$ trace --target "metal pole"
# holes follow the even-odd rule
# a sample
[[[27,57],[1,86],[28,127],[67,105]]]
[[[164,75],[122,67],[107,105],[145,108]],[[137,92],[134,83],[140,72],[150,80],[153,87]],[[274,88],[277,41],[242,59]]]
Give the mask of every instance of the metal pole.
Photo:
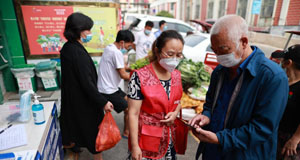
[[[290,35],[288,39],[288,40],[285,45],[284,50],[286,50],[286,48],[287,48],[293,34],[294,33],[290,33]]]

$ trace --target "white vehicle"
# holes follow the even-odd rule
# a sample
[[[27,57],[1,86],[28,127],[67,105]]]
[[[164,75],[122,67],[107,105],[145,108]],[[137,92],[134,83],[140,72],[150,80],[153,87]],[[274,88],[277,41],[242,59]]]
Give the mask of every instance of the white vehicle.
[[[135,20],[135,21],[132,22],[128,29],[130,29],[134,34],[137,32],[143,31],[145,26],[146,21],[152,21],[154,24],[154,26],[152,30],[153,33],[157,31],[159,28],[159,21],[164,20],[165,20],[167,24],[168,30],[176,30],[184,37],[186,36],[187,32],[195,32],[196,30],[195,28],[186,23],[182,21],[177,19],[164,17],[156,16],[142,15],[138,15]],[[130,19],[129,16],[125,16],[128,20]],[[133,19],[133,16],[130,18]]]
[[[135,21],[136,21],[137,18],[144,18],[148,16],[144,14],[130,13],[125,13],[124,18],[125,19],[123,19],[125,23],[124,24],[124,29],[129,29],[130,25]]]
[[[188,59],[192,59],[195,62],[204,62],[207,53],[213,53],[210,43],[210,35],[208,34],[200,33],[197,33],[189,35],[188,36],[184,38],[185,43],[184,45],[183,52],[184,56]]]

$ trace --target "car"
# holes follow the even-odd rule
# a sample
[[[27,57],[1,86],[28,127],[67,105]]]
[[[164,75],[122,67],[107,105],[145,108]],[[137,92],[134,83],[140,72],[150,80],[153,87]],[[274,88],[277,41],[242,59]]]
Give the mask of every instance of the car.
[[[191,20],[189,21],[195,23],[195,25],[199,27],[196,28],[199,28],[201,25],[201,29],[199,29],[201,32],[205,33],[209,33],[211,28],[212,28],[212,24],[208,23],[204,21],[198,20]]]
[[[190,59],[195,62],[204,62],[206,63],[211,61],[216,64],[217,63],[215,54],[214,53],[211,48],[210,40],[210,36],[209,34],[201,33],[197,33],[186,36],[184,39],[185,42],[183,50],[183,54],[185,58]]]
[[[148,16],[144,14],[130,13],[125,13],[124,16],[123,23],[124,21],[123,26],[124,24],[123,28],[124,27],[123,29],[129,29],[130,25],[135,21],[136,21],[137,18],[144,18]]]
[[[128,29],[132,31],[134,34],[138,32],[143,31],[145,26],[146,21],[150,20],[151,21],[154,23],[154,26],[152,30],[153,33],[157,31],[159,28],[159,23],[161,20],[165,20],[167,23],[168,30],[176,30],[184,37],[190,32],[195,32],[196,30],[195,28],[184,22],[180,20],[172,18],[162,17],[158,16],[154,16],[144,15],[145,16],[139,15],[131,24]]]

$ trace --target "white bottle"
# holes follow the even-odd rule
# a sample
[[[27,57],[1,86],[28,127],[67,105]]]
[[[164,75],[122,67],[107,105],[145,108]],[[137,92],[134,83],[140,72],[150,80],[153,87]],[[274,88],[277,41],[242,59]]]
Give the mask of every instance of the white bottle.
[[[44,108],[42,104],[40,104],[37,98],[41,96],[39,96],[35,95],[34,97],[35,101],[34,99],[34,104],[32,106],[32,110],[34,119],[34,123],[37,125],[43,124],[45,121],[44,112]]]
[[[31,97],[34,93],[32,90],[29,90],[22,94],[22,95],[20,99],[20,117],[17,119],[21,122],[28,122],[30,119],[31,118],[30,113]]]

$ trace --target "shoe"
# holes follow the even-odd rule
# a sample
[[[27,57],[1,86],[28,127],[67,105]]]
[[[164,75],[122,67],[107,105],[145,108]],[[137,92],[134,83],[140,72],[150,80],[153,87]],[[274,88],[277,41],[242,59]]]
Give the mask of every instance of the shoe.
[[[128,136],[122,135],[122,138],[127,139],[128,139]]]

